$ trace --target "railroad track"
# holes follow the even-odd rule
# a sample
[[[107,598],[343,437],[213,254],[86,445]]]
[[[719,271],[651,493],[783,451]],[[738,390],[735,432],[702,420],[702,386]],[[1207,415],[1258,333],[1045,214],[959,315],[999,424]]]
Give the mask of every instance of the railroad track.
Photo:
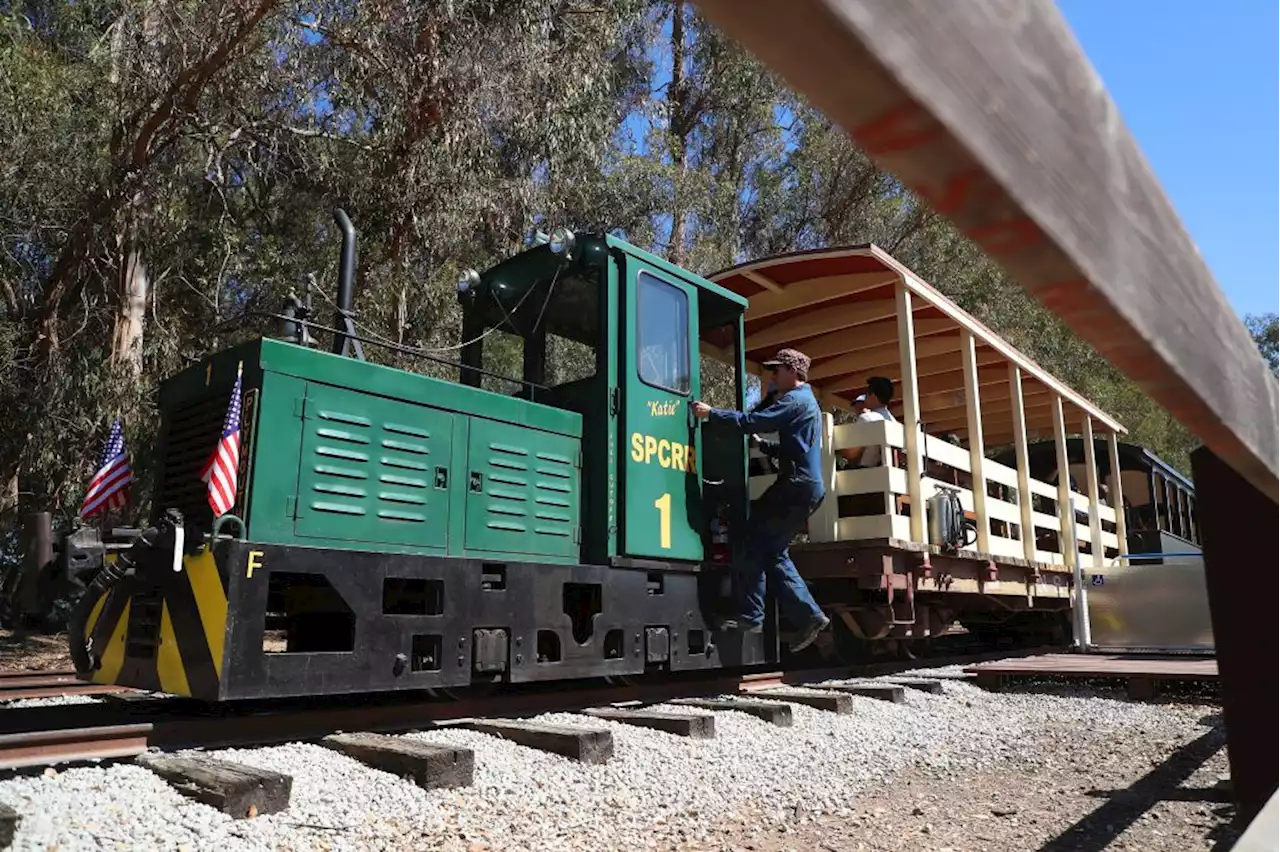
[[[748,699],[768,698],[768,693],[790,687],[804,687],[830,680],[878,678],[907,671],[1036,654],[1056,649],[1027,648],[847,667],[754,672],[745,674],[693,673],[688,677],[618,686],[592,683],[570,689],[561,684],[539,685],[509,693],[454,701],[422,698],[419,694],[398,693],[333,699],[318,708],[313,702],[280,700],[217,705],[121,690],[100,702],[0,709],[0,772],[78,762],[135,757],[155,748],[163,751],[263,746],[290,742],[319,740],[337,732],[399,733],[484,719],[517,719],[553,712],[580,712],[596,708],[626,708],[730,695]]]
[[[477,762],[497,759],[481,742],[456,733],[469,731],[505,740],[516,747],[547,751],[584,764],[605,764],[613,758],[615,735],[625,742],[631,729],[650,728],[671,736],[705,740],[717,737],[717,719],[740,732],[742,713],[767,726],[792,727],[794,706],[806,706],[822,714],[855,714],[857,702],[873,699],[903,704],[911,691],[945,693],[944,676],[927,677],[930,668],[1036,654],[1058,649],[1024,648],[867,665],[743,673],[703,672],[634,684],[533,684],[499,694],[453,701],[413,694],[363,695],[315,702],[284,700],[214,704],[141,693],[110,695],[90,702],[0,708],[0,778],[67,764],[131,761],[168,783],[172,790],[239,820],[290,810],[294,778],[290,773],[210,755],[210,750],[296,744],[329,750],[427,789],[471,787]],[[30,815],[0,803],[0,844]],[[817,717],[801,713],[793,724],[814,724]],[[722,716],[726,711],[737,716],[731,723]],[[938,712],[954,706],[944,700]],[[932,706],[916,704],[913,713]]]
[[[0,673],[0,702],[22,699],[46,698],[79,695],[102,695],[132,692],[128,687],[89,683],[78,680],[73,669],[43,672],[10,672]]]

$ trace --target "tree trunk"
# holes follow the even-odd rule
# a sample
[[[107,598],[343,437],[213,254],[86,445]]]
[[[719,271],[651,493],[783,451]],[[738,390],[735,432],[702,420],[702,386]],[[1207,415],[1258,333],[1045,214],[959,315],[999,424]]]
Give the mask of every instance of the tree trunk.
[[[683,194],[685,177],[687,172],[687,144],[688,128],[686,84],[684,69],[685,53],[684,0],[675,0],[673,5],[671,42],[672,60],[672,75],[668,100],[668,125],[674,170],[673,207],[669,258],[675,265],[684,265],[687,235],[686,230],[687,213]]]
[[[142,355],[146,305],[149,293],[149,278],[137,230],[137,212],[143,202],[142,193],[135,193],[122,212],[123,221],[116,234],[116,291],[119,301],[119,311],[114,322],[110,358],[113,365],[135,378],[141,375],[143,364]],[[126,54],[127,18],[123,13],[117,20],[112,36],[110,82],[118,90],[131,57]],[[143,73],[152,70],[145,67],[145,59],[150,56],[155,44],[157,24],[152,3],[144,8],[141,32],[142,44],[132,57]],[[115,150],[112,156],[119,157],[121,151]]]
[[[15,463],[12,468],[0,472],[0,525],[9,520],[11,516],[15,518],[19,516],[18,510],[19,496],[19,484],[18,467]]]
[[[120,301],[120,311],[115,320],[111,353],[112,363],[134,377],[141,376],[143,364],[143,343],[145,323],[145,312],[149,289],[149,277],[141,247],[130,211],[129,216],[130,221],[117,236],[118,258],[118,290]]]
[[[397,299],[396,318],[396,338],[398,344],[404,345],[405,334],[408,323],[407,287],[402,286],[399,291]]]

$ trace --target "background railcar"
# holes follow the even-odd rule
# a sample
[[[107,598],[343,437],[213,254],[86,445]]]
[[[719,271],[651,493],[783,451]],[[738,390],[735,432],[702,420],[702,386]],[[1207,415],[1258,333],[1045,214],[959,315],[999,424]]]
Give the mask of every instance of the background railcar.
[[[1195,489],[1192,481],[1148,449],[1139,445],[1122,442],[1117,443],[1122,488],[1117,489],[1103,442],[1099,441],[1095,453],[1101,500],[1105,505],[1112,505],[1111,494],[1122,493],[1129,554],[1187,553],[1200,551],[1200,537],[1195,505]],[[1055,443],[1049,439],[1028,444],[1028,454],[1031,476],[1055,484],[1058,476]],[[1066,441],[1072,487],[1075,491],[1087,477],[1083,438],[1073,437]],[[992,456],[1003,464],[1014,464],[1014,450],[1006,449]]]
[[[1113,553],[1101,564],[1090,567],[1086,609],[1085,636],[1090,649],[1135,652],[1213,652],[1214,644],[1193,482],[1145,447],[1128,443],[1118,443],[1120,488],[1115,487],[1114,470],[1099,464],[1100,501],[1110,501],[1110,495],[1122,494],[1127,546],[1125,554]],[[1040,441],[1027,447],[1033,476],[1057,482],[1058,466],[1054,442]],[[1075,437],[1067,441],[1070,477],[1075,483],[1087,477],[1083,440]],[[1012,451],[996,455],[997,460],[1010,460]]]

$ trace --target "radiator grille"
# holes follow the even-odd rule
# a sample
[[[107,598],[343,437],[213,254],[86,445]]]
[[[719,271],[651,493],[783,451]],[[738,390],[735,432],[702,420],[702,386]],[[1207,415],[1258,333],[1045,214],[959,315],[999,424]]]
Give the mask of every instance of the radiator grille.
[[[230,385],[223,390],[170,412],[167,425],[162,473],[162,484],[156,508],[161,512],[168,508],[179,508],[188,520],[207,526],[212,522],[212,511],[207,498],[207,484],[200,479],[200,471],[216,445],[222,429],[231,390]],[[242,457],[247,449],[242,432]]]

